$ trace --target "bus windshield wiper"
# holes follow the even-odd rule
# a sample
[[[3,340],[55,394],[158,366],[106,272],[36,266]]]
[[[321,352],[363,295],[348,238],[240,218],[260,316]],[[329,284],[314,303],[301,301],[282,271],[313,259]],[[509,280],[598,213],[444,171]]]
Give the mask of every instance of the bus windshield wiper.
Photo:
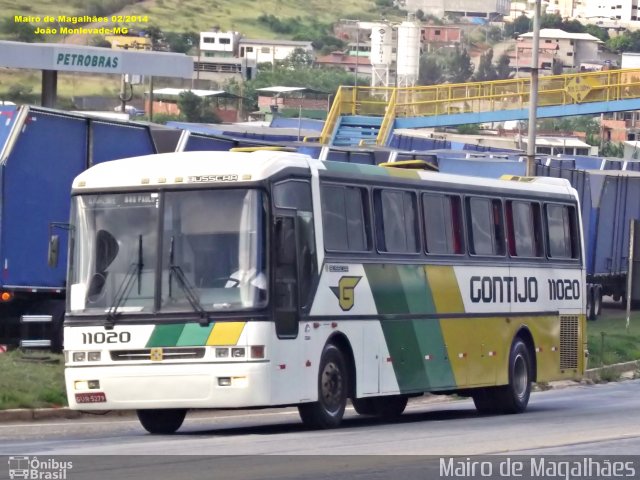
[[[138,235],[138,257],[137,262],[132,263],[119,286],[114,297],[114,301],[107,311],[107,316],[105,324],[105,329],[112,329],[115,324],[118,309],[127,297],[137,273],[138,288],[138,292],[140,295],[141,285],[141,276],[143,265],[142,259],[143,258],[142,235]]]
[[[184,293],[187,300],[195,312],[199,313],[200,319],[200,323],[203,327],[209,325],[210,319],[201,304],[197,296],[195,287],[191,285],[181,266],[174,263],[174,245],[175,241],[173,235],[170,240],[169,263],[170,274],[169,279],[169,296],[171,296],[172,277],[174,273],[179,284]]]

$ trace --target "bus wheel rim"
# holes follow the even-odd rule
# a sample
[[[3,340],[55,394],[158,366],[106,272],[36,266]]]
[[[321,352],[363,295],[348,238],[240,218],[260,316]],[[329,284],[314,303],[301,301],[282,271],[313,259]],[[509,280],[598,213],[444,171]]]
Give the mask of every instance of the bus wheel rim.
[[[323,370],[322,376],[321,393],[324,405],[331,411],[338,410],[340,406],[342,399],[343,384],[342,383],[342,376],[340,371],[336,364],[332,362],[328,362],[325,366]]]
[[[526,394],[528,386],[528,377],[527,366],[524,357],[521,355],[517,355],[514,361],[513,376],[513,382],[514,392],[518,398],[523,398]]]

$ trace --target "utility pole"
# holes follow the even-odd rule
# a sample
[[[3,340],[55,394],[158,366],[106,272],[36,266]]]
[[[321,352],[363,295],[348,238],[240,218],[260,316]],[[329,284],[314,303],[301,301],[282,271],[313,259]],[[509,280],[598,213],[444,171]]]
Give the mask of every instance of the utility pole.
[[[529,115],[528,119],[529,123],[527,150],[527,159],[526,172],[527,176],[533,176],[535,173],[535,152],[537,127],[536,129],[538,98],[539,54],[540,20],[541,0],[536,0],[535,5],[535,11],[533,25],[532,52],[532,59],[530,83],[529,108]]]

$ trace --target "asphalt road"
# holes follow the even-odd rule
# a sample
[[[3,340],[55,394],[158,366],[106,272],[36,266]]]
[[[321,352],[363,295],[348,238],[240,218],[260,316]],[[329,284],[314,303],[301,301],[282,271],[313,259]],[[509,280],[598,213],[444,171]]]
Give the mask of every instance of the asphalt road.
[[[41,458],[72,459],[77,465],[65,478],[222,478],[230,480],[236,478],[396,478],[401,475],[417,478],[439,478],[439,459],[457,456],[494,454],[503,455],[637,455],[640,451],[640,380],[609,384],[585,385],[534,393],[528,411],[523,415],[485,416],[477,414],[470,400],[438,401],[416,399],[397,423],[385,423],[358,416],[349,409],[342,429],[327,431],[309,431],[302,427],[295,409],[190,413],[179,432],[172,436],[154,436],[147,434],[133,417],[104,417],[0,424],[0,455],[26,455]],[[6,474],[0,462],[0,479]]]

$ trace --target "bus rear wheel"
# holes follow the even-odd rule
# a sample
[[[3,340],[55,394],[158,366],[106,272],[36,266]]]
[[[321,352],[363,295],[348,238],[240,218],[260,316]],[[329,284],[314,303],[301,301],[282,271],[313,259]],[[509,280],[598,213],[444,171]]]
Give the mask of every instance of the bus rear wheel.
[[[186,409],[151,409],[149,410],[137,410],[137,415],[140,422],[147,431],[152,434],[171,434],[176,432],[182,424],[186,415]]]
[[[334,428],[340,425],[345,411],[349,386],[348,373],[344,356],[338,347],[332,344],[326,344],[321,357],[318,380],[318,401],[299,405],[298,410],[303,423],[308,427],[325,429]]]
[[[532,382],[532,361],[528,347],[520,338],[516,338],[511,347],[509,358],[509,383],[503,386],[478,389],[472,393],[473,400],[478,411],[482,413],[504,413],[511,414],[524,412],[529,402]]]

